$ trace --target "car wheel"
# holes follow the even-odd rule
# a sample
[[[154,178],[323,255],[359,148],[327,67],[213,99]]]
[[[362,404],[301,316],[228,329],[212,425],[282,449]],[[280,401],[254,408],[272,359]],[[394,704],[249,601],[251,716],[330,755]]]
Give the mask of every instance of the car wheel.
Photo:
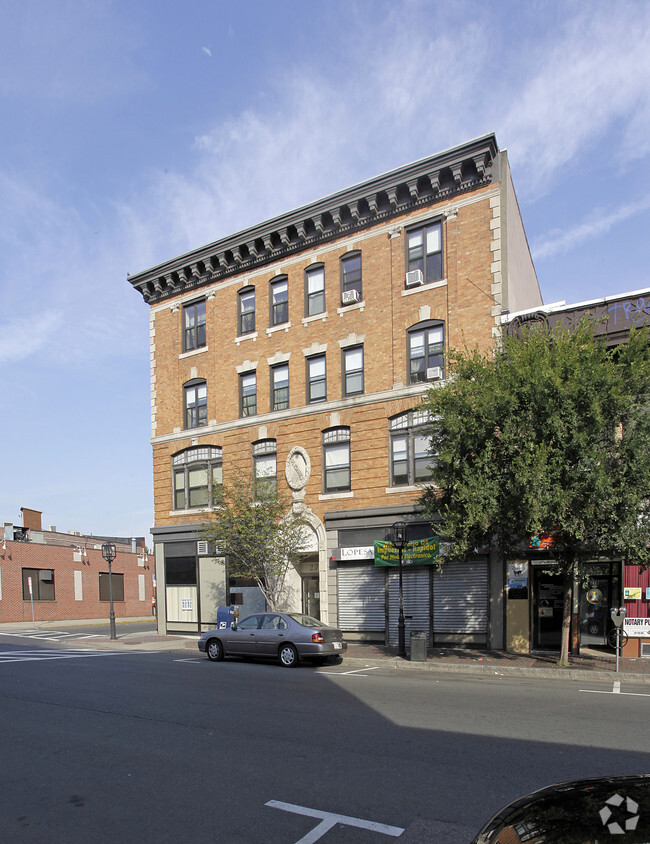
[[[282,666],[290,668],[297,665],[299,658],[298,653],[294,645],[290,644],[283,644],[279,651],[279,659]]]
[[[222,643],[217,639],[209,639],[206,649],[206,653],[209,660],[214,661],[221,661],[224,657],[224,653]]]
[[[598,635],[600,632],[600,625],[596,623],[593,623],[589,624],[588,629],[589,634],[594,635]]]

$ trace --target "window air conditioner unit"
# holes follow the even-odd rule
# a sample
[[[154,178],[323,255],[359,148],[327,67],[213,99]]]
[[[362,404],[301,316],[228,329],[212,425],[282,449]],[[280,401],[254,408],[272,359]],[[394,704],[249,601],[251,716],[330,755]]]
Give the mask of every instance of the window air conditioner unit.
[[[209,556],[209,549],[207,541],[197,541],[197,551],[199,556]]]
[[[345,305],[355,303],[359,301],[359,294],[356,289],[353,289],[342,292],[342,303]]]
[[[433,367],[427,368],[426,373],[426,377],[428,381],[435,380],[441,380],[443,376],[442,367]]]
[[[418,269],[406,273],[406,277],[405,282],[407,287],[412,287],[420,285],[423,283],[423,275],[422,270]]]

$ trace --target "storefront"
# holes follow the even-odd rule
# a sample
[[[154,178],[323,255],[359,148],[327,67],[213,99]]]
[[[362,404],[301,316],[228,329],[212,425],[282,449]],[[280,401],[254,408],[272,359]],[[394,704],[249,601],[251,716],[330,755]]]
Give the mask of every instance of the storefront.
[[[400,519],[408,521],[410,542],[403,559],[403,600],[407,648],[411,632],[426,632],[428,645],[479,647],[490,647],[490,566],[487,554],[467,562],[448,562],[438,571],[439,557],[413,553],[416,547],[430,545],[436,529],[428,522],[421,519],[415,507],[408,511],[379,508],[375,510],[332,514],[326,517],[329,542],[335,544],[330,557],[330,569],[336,573],[337,622],[347,638],[396,645],[399,607],[399,578],[396,555],[392,561],[380,560],[376,545],[390,545],[391,524]]]
[[[558,572],[556,560],[544,555],[532,556],[526,559],[508,561],[506,618],[507,624],[507,650],[514,652],[526,653],[530,651],[560,651],[564,602],[564,577]],[[584,583],[578,583],[572,599],[571,643],[573,647],[608,647],[608,636],[612,627],[610,609],[621,604],[620,560],[588,563],[588,576]]]

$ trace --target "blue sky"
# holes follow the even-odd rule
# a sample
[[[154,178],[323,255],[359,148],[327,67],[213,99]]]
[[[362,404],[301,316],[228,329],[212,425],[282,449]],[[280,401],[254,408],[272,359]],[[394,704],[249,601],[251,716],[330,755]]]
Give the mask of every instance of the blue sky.
[[[146,535],[153,523],[147,307],[125,279],[131,273],[400,165],[491,131],[509,154],[515,185],[545,302],[572,302],[650,287],[650,2],[535,2],[395,0],[240,0],[0,0],[0,303],[0,390],[3,397],[0,520],[21,523],[20,506],[43,510],[44,524],[96,534]]]

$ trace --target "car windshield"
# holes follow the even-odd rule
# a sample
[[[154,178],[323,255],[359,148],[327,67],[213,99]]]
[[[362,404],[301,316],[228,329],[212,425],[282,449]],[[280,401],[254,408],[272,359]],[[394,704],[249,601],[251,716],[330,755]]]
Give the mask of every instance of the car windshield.
[[[290,617],[302,626],[314,628],[320,628],[327,627],[327,625],[321,621],[310,616],[304,614],[296,613],[290,613]]]

